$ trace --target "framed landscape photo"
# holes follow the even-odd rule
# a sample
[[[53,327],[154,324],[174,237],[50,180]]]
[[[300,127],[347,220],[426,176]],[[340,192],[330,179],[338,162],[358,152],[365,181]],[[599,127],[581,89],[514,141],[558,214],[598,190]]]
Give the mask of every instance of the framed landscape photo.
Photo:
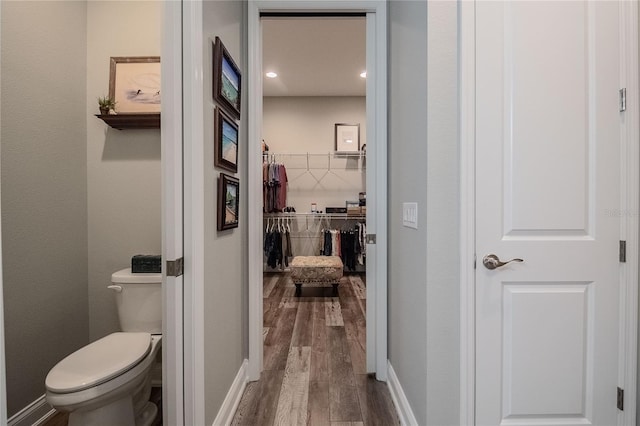
[[[217,229],[220,231],[238,227],[239,219],[239,180],[221,172],[218,181],[218,198],[217,202],[218,212]]]
[[[238,127],[235,121],[230,117],[220,108],[216,106],[214,114],[214,166],[228,170],[235,173],[237,172],[238,156]]]
[[[227,110],[230,115],[236,119],[240,119],[241,86],[241,72],[222,42],[219,37],[216,37],[214,45],[213,58],[213,96],[214,100]]]
[[[335,126],[335,151],[338,153],[360,152],[359,124],[351,124],[337,123]]]
[[[161,101],[161,73],[160,56],[147,56],[145,57],[111,57],[110,62],[109,97],[115,101],[115,112],[120,113],[160,113]]]

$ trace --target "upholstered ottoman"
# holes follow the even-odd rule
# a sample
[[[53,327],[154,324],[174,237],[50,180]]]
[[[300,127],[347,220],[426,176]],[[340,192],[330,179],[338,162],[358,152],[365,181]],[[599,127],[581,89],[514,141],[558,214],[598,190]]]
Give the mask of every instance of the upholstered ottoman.
[[[295,256],[290,264],[292,280],[296,287],[295,296],[300,297],[302,284],[331,284],[333,287],[333,295],[337,297],[337,290],[339,282],[343,275],[343,264],[339,256]]]

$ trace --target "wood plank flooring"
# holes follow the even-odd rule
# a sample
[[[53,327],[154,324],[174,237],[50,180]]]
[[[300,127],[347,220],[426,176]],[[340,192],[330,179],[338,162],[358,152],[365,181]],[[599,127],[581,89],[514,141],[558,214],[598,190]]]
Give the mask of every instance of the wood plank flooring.
[[[236,426],[309,425],[343,426],[350,425],[398,425],[399,421],[386,385],[366,374],[365,338],[366,286],[363,275],[348,275],[342,278],[339,288],[339,297],[331,297],[331,288],[303,287],[301,298],[294,298],[295,288],[288,274],[264,274],[264,369],[260,381],[248,383],[232,423]]]

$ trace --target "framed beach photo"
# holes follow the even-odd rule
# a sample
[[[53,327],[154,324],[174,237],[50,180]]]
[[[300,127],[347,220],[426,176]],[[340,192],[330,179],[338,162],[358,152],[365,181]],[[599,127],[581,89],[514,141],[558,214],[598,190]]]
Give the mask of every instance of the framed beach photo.
[[[160,113],[161,105],[161,71],[160,56],[147,56],[145,57],[111,57],[110,62],[109,97],[115,101],[115,112],[120,113]]]
[[[216,106],[214,114],[214,166],[228,170],[235,173],[237,172],[238,158],[238,126],[234,120],[230,117],[220,108]]]
[[[236,119],[240,119],[241,85],[241,74],[240,70],[223,44],[219,37],[216,37],[214,45],[213,58],[213,99],[226,109],[229,114]]]
[[[359,124],[351,124],[337,123],[335,126],[335,151],[339,153],[360,152]]]
[[[217,202],[218,212],[217,229],[220,231],[238,227],[239,219],[239,180],[221,172],[218,181],[218,197]]]

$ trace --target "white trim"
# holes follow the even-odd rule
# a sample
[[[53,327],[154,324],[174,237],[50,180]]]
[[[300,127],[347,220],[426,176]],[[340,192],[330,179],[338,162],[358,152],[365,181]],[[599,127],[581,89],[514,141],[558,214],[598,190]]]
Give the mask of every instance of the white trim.
[[[13,416],[7,422],[8,426],[35,426],[43,424],[57,412],[46,402],[46,395],[42,395]]]
[[[262,181],[262,169],[260,151],[262,146],[256,141],[262,141],[262,115],[262,30],[259,7],[256,2],[250,1],[248,5],[248,87],[250,91],[247,96],[248,104],[248,141],[255,141],[248,144],[248,185],[247,189],[248,195],[248,269],[248,282],[249,333],[248,374],[251,381],[259,380],[263,364],[263,325],[262,246],[262,190],[254,183]]]
[[[2,249],[0,244],[0,328],[3,332],[0,335],[0,424],[5,423],[7,418],[6,384],[5,356],[4,329],[4,316],[3,285],[2,253]],[[2,234],[0,225],[0,242]],[[0,212],[2,211],[0,205]]]
[[[173,260],[183,256],[183,225],[182,136],[182,2],[164,2],[163,6],[162,77],[163,96],[161,130],[162,162],[162,241],[163,259]],[[183,277],[167,277],[163,267],[163,318],[162,373],[163,383],[162,392],[163,418],[166,424],[182,425],[184,420],[183,343]]]
[[[460,0],[458,4],[460,40],[459,50],[460,144],[460,254],[460,425],[475,425],[475,276],[474,272],[475,254],[475,6],[474,2]]]
[[[216,417],[213,423],[213,426],[226,426],[230,425],[241,399],[249,379],[248,374],[248,361],[246,358],[242,364],[228,392]]]
[[[620,87],[626,88],[627,94],[626,112],[621,115],[621,172],[621,211],[625,213],[621,218],[621,239],[625,239],[627,246],[627,262],[621,265],[619,359],[619,370],[618,383],[625,391],[624,411],[618,411],[618,424],[631,426],[636,424],[637,366],[638,314],[638,260],[639,236],[638,215],[640,211],[640,150],[637,143],[639,135],[638,70],[638,2],[621,2],[620,7],[620,30],[621,48]]]
[[[374,100],[375,118],[367,132],[369,138],[377,135],[375,153],[370,154],[377,170],[376,194],[371,194],[371,199],[377,199],[375,210],[371,209],[372,222],[367,224],[368,233],[377,233],[377,244],[370,249],[377,257],[374,286],[368,286],[367,305],[367,326],[367,335],[369,341],[369,329],[373,327],[375,339],[375,360],[370,363],[368,354],[367,366],[374,365],[377,378],[386,381],[387,371],[387,178],[387,35],[387,2],[383,0],[346,0],[340,1],[322,0],[250,0],[248,6],[248,89],[248,140],[254,142],[248,145],[248,216],[249,230],[249,380],[258,380],[263,365],[262,340],[262,255],[261,251],[262,233],[262,193],[253,182],[261,182],[261,157],[260,146],[262,122],[261,37],[260,11],[280,12],[347,11],[375,13],[375,56],[376,72],[372,72],[375,90]],[[369,298],[369,287],[375,287],[375,297]],[[367,98],[370,94],[368,83]]]
[[[203,69],[203,0],[182,1],[183,14],[183,92],[184,188],[184,255],[185,260],[184,289],[184,425],[201,425],[205,424],[204,345],[204,200],[204,164],[202,157],[204,150],[204,92]]]
[[[370,204],[374,207],[367,216],[367,233],[376,235],[377,241],[375,245],[368,245],[368,251],[374,253],[372,268],[367,267],[367,343],[366,360],[368,372],[375,371],[377,380],[387,381],[388,354],[387,349],[388,342],[387,331],[388,324],[387,257],[387,210],[388,206],[387,191],[387,163],[388,155],[387,122],[387,11],[386,7],[367,12],[367,69],[373,72],[368,74],[366,94],[367,110],[367,139],[374,142],[373,149],[369,149],[369,164],[375,166],[368,168],[367,179],[368,197]],[[374,187],[375,191],[369,189]],[[368,146],[372,146],[371,141]],[[372,364],[375,369],[371,369]]]
[[[418,426],[418,423],[396,374],[390,362],[388,364],[388,378],[387,385],[397,413],[402,426]]]

